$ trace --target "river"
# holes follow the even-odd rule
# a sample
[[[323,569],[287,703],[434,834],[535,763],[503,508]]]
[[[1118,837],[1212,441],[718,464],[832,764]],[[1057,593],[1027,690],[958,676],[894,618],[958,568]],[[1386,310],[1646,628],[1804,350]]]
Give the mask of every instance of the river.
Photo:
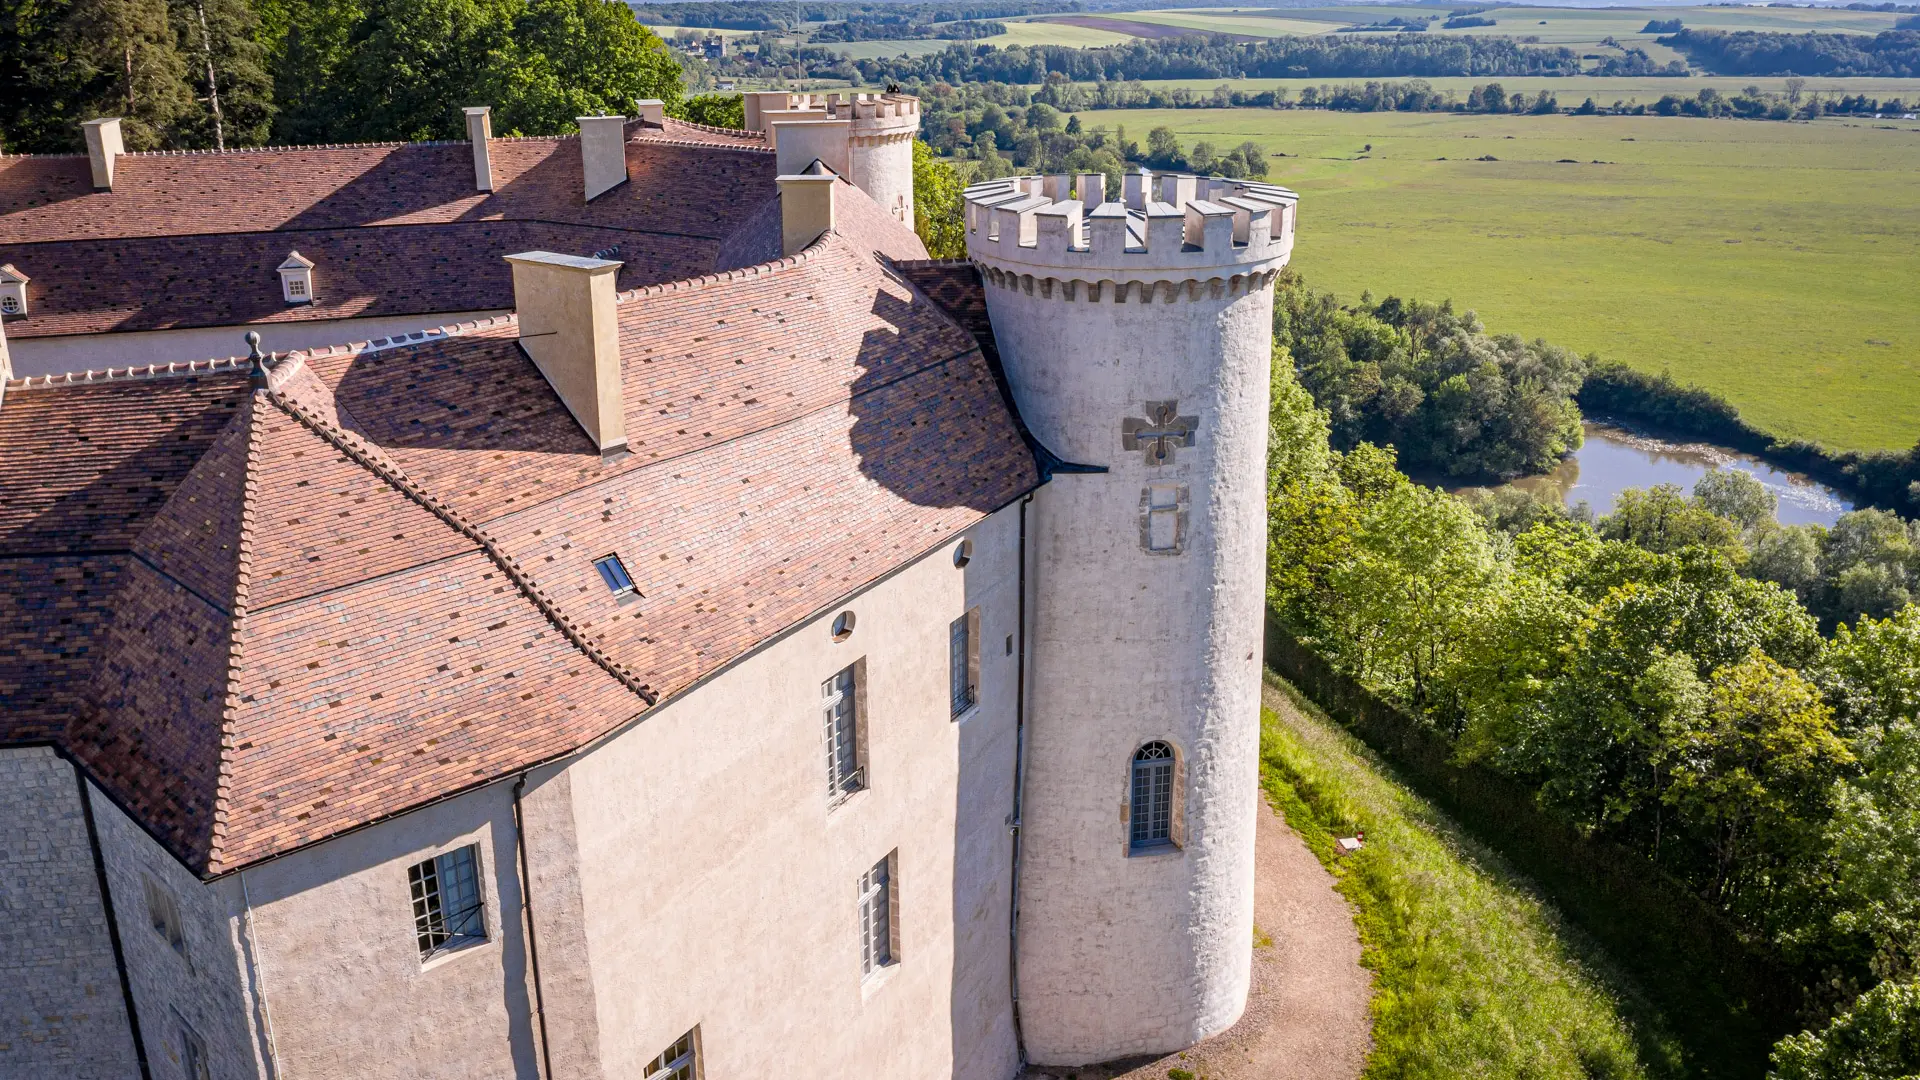
[[[1840,516],[1856,507],[1846,497],[1803,475],[1779,470],[1754,457],[1707,443],[1674,443],[1605,424],[1586,423],[1584,446],[1549,474],[1513,480],[1512,485],[1559,498],[1570,506],[1584,500],[1599,514],[1607,513],[1621,490],[1673,483],[1690,493],[1695,482],[1712,467],[1737,469],[1754,475],[1778,497],[1777,517],[1782,524],[1818,524],[1830,527]]]

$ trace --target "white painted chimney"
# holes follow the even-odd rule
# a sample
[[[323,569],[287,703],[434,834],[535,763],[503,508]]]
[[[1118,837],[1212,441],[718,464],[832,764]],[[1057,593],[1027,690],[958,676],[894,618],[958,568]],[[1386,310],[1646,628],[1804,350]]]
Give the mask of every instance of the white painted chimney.
[[[491,137],[490,106],[464,108],[467,132],[473,148],[476,190],[483,192],[492,192],[494,188],[490,162],[490,141]]]
[[[804,249],[825,232],[834,228],[836,189],[840,179],[816,162],[803,172],[776,176],[782,215],[782,256],[791,256]]]
[[[779,174],[800,174],[817,158],[840,176],[853,180],[850,167],[849,140],[851,133],[851,120],[822,119],[781,120],[769,122],[776,155],[776,167]]]
[[[656,127],[664,127],[665,111],[664,101],[660,99],[636,99],[635,103],[639,118],[647,124]]]
[[[100,118],[85,122],[82,126],[88,151],[93,186],[96,191],[108,191],[112,189],[117,157],[124,153],[120,118]]]
[[[580,133],[585,191],[585,199],[589,201],[627,180],[624,129],[626,119],[621,116],[576,117]]]
[[[604,457],[626,450],[626,442],[616,305],[616,274],[621,262],[536,251],[505,256],[512,268],[520,345]]]

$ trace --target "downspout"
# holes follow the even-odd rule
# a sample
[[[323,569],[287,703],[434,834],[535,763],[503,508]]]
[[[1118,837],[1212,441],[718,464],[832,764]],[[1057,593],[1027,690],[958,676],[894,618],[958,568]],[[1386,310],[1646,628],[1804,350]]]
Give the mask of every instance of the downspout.
[[[544,1012],[544,1000],[539,965],[530,882],[530,868],[527,849],[522,797],[527,781],[527,774],[523,772],[515,782],[512,792],[518,859],[519,882],[522,901],[524,929],[529,967],[533,985],[535,1014],[539,1033],[541,1062],[546,1080],[553,1080],[554,1075],[550,1057],[549,1039]]]
[[[1024,1066],[1027,1062],[1019,1000],[1018,950],[1019,894],[1022,842],[1021,825],[1024,796],[1027,699],[1025,674],[1029,660],[1027,633],[1028,552],[1027,533],[1028,506],[1034,498],[1030,491],[1020,503],[1017,633],[1019,637],[1017,677],[1015,782],[1013,804],[1008,823],[1012,836],[1012,873],[1010,889],[1010,911],[1009,972],[1011,1012],[1019,1062]]]
[[[134,996],[131,986],[107,873],[86,777],[78,764],[74,762],[74,771],[109,937],[127,1013],[133,1046],[142,1080],[153,1080]]]

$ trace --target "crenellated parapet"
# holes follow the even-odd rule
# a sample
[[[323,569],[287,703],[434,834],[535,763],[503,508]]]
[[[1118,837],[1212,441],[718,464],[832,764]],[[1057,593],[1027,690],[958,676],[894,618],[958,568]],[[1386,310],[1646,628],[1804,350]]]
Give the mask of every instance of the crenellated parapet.
[[[1144,171],[1125,177],[1124,201],[1106,202],[1102,174],[1015,177],[979,183],[964,191],[967,247],[987,281],[997,286],[1064,301],[1128,303],[1230,296],[1267,286],[1291,253],[1299,197],[1289,189],[1261,182],[1171,174],[1153,175]]]

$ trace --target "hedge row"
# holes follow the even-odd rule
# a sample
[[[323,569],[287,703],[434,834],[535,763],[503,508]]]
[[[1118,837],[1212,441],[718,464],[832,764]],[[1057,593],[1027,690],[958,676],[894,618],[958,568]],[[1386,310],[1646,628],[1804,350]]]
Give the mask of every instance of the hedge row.
[[[1446,738],[1375,694],[1301,643],[1269,612],[1265,644],[1266,663],[1386,759],[1414,789],[1437,804],[1538,883],[1568,917],[1600,943],[1640,985],[1687,1047],[1698,1075],[1755,1076],[1765,1070],[1767,1049],[1783,1034],[1797,1029],[1798,979],[1738,933],[1719,913],[1636,853],[1613,844],[1592,840],[1540,808],[1527,788],[1481,766],[1455,764]]]

